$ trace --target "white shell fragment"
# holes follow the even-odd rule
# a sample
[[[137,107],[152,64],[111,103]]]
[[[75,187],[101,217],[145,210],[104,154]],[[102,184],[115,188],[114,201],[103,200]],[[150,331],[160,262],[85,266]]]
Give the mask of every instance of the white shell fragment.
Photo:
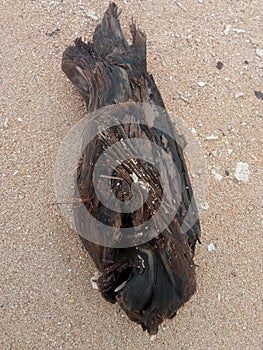
[[[5,118],[4,123],[4,128],[8,128],[8,118]]]
[[[200,87],[204,87],[206,84],[207,83],[201,81],[197,83]]]
[[[233,28],[233,32],[237,34],[245,33],[245,30],[237,28]]]
[[[241,181],[245,183],[248,182],[250,173],[252,173],[249,171],[249,167],[248,163],[242,162],[238,162],[236,166],[235,175],[234,173],[235,178],[239,181]]]
[[[200,204],[200,208],[204,210],[208,210],[209,208],[209,204],[206,202],[204,202]]]
[[[93,21],[97,21],[99,20],[99,16],[96,14],[94,10],[90,10],[86,13],[87,17],[87,18],[91,19]]]
[[[263,49],[256,49],[256,55],[259,57],[263,58]]]
[[[231,28],[231,25],[228,24],[224,26],[223,34],[226,35],[228,35]]]
[[[212,135],[205,137],[205,139],[209,141],[216,140],[218,139],[218,136],[212,134]]]
[[[218,182],[222,181],[223,177],[221,174],[218,173],[217,172],[214,176],[217,182],[218,180]]]
[[[240,92],[236,92],[235,94],[235,98],[243,97],[244,95],[244,93]]]
[[[216,250],[215,249],[215,247],[213,243],[210,243],[207,248],[209,252]]]

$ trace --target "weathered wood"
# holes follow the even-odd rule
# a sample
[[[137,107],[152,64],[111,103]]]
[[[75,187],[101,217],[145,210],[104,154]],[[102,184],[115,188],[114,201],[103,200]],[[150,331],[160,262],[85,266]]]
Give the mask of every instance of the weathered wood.
[[[134,236],[134,246],[125,248],[111,248],[105,238],[100,232],[95,232],[97,244],[81,236],[84,244],[99,270],[102,274],[98,281],[99,290],[105,298],[113,303],[117,301],[132,321],[136,321],[151,334],[157,333],[159,324],[166,318],[172,318],[176,312],[196,291],[196,279],[193,258],[195,245],[200,235],[200,228],[197,211],[181,145],[176,142],[178,136],[165,109],[162,113],[153,106],[165,107],[163,101],[152,76],[147,72],[146,61],[146,37],[132,22],[131,29],[133,41],[129,46],[122,32],[118,18],[119,14],[116,4],[111,3],[103,18],[102,23],[98,25],[93,36],[93,42],[86,44],[80,39],[75,39],[75,46],[68,47],[63,54],[62,69],[81,94],[85,100],[88,112],[93,112],[105,106],[125,103],[121,109],[117,108],[115,113],[123,113],[122,123],[108,129],[105,115],[106,134],[99,133],[93,141],[84,147],[77,174],[77,185],[80,196],[86,208],[96,219],[116,228],[134,227],[148,220],[158,208],[162,200],[163,193],[160,179],[161,175],[166,176],[171,187],[175,190],[181,186],[183,191],[175,199],[178,210],[166,229],[157,236],[153,226],[149,231],[149,238],[154,237],[147,242],[139,245]],[[117,198],[123,201],[131,198],[132,173],[147,183],[149,190],[147,199],[141,208],[132,213],[120,213],[106,208],[96,195],[92,178],[95,164],[103,151],[120,140],[134,138],[148,140],[163,148],[166,152],[162,158],[158,160],[164,172],[160,174],[148,163],[136,158],[136,154],[130,159],[116,167],[111,184],[113,190]],[[152,126],[144,126],[145,110],[142,104],[136,105],[131,102],[144,103],[151,105],[155,112]],[[92,229],[78,211],[76,222],[78,230],[92,231]],[[186,214],[189,210],[191,202],[191,212],[188,232],[182,233],[181,224],[186,221]],[[161,121],[169,131],[170,137],[158,128]],[[174,173],[170,164],[172,158],[180,175]],[[121,234],[111,238],[121,243],[122,238]],[[100,181],[100,190],[104,192],[103,181]],[[145,152],[152,153],[154,149],[148,148]],[[132,151],[132,140],[129,152]],[[120,183],[119,178],[124,179]]]

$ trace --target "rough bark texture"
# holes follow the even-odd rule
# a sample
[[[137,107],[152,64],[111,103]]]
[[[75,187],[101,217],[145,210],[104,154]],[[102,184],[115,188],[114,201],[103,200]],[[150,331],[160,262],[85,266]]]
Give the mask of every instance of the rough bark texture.
[[[149,140],[163,148],[167,155],[159,161],[166,177],[175,189],[181,184],[182,192],[175,200],[178,207],[176,214],[166,229],[157,236],[152,227],[149,233],[150,240],[146,243],[138,245],[134,236],[134,247],[122,248],[112,248],[101,234],[100,246],[83,237],[84,244],[102,275],[98,281],[99,290],[106,299],[113,303],[117,301],[131,320],[138,323],[151,334],[156,334],[160,323],[166,318],[172,318],[178,310],[196,291],[196,281],[193,257],[195,245],[200,235],[200,228],[190,182],[181,146],[176,142],[177,136],[167,113],[156,112],[152,126],[144,126],[145,109],[132,103],[135,102],[151,104],[152,108],[156,105],[164,108],[163,101],[152,76],[148,74],[146,64],[146,37],[132,22],[131,29],[133,41],[130,46],[123,35],[118,19],[119,13],[116,5],[111,3],[103,18],[102,23],[98,25],[93,36],[93,42],[86,44],[80,39],[75,39],[75,46],[68,47],[63,55],[62,69],[84,98],[89,112],[93,112],[105,106],[129,102],[120,110],[123,115],[123,123],[106,129],[101,133],[83,150],[77,173],[77,187],[85,207],[95,218],[116,229],[136,226],[150,218],[158,208],[162,199],[161,176],[152,165],[139,159],[132,152],[132,143],[130,149],[132,157],[118,166],[112,176],[111,186],[117,198],[124,201],[131,197],[132,174],[136,174],[139,178],[148,184],[148,198],[140,209],[132,213],[121,213],[113,211],[102,205],[95,192],[92,178],[95,164],[100,154],[111,145],[123,139],[141,138]],[[181,226],[189,209],[190,203],[192,203],[189,227],[186,233],[182,233]],[[79,224],[81,215],[78,211],[77,229],[81,230],[92,231],[92,227],[84,221]],[[155,126],[161,119],[174,137],[170,137]],[[170,167],[168,154],[172,157],[179,173],[179,180]],[[123,238],[120,233],[111,239],[121,242]],[[100,181],[100,188],[103,193],[103,181]],[[95,232],[97,240],[101,232]],[[154,152],[151,148],[144,152]],[[193,226],[190,222],[195,222]]]

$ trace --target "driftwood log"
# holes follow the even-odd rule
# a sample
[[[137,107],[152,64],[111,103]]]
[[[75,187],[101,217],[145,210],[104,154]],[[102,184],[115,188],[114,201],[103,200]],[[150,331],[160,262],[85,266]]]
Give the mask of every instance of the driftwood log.
[[[98,118],[102,107],[113,105],[122,106],[123,121],[103,133],[99,132],[92,142],[84,147],[77,172],[77,189],[86,208],[93,217],[118,230],[127,227],[135,227],[151,217],[160,205],[163,193],[158,171],[150,164],[134,157],[120,163],[112,174],[111,183],[112,190],[118,199],[124,201],[132,198],[131,185],[134,180],[134,174],[148,185],[148,197],[141,208],[131,213],[122,213],[110,210],[101,203],[94,188],[93,177],[94,166],[100,154],[108,147],[121,140],[138,138],[147,139],[157,144],[165,150],[165,154],[160,161],[170,184],[176,190],[180,183],[182,189],[179,197],[173,198],[178,208],[172,220],[162,232],[156,233],[156,227],[152,226],[148,240],[140,244],[135,235],[133,246],[123,247],[105,242],[104,234],[98,231],[93,233],[96,237],[95,242],[83,234],[79,235],[101,274],[98,283],[99,290],[106,299],[113,303],[118,302],[130,319],[138,323],[151,334],[156,334],[163,319],[175,317],[177,310],[196,292],[196,283],[195,266],[193,260],[195,245],[200,235],[200,227],[192,190],[184,158],[182,146],[178,144],[176,132],[167,113],[156,112],[152,127],[142,123],[146,113],[140,106],[140,102],[164,108],[164,103],[152,76],[147,72],[146,59],[146,37],[133,23],[131,24],[132,44],[128,44],[122,32],[119,21],[119,14],[116,4],[110,3],[101,23],[96,27],[92,42],[85,43],[79,38],[75,40],[75,46],[68,47],[63,54],[62,69],[83,97],[86,103],[88,113],[98,111]],[[81,213],[76,213],[76,226],[79,232],[88,231],[92,235],[93,228],[85,220]],[[158,119],[162,119],[172,138],[154,126],[158,124]],[[183,231],[182,224],[187,225],[186,214],[191,208],[191,212],[188,229]],[[177,168],[178,174],[174,173],[168,162],[171,157]],[[112,241],[120,241],[124,238],[120,234],[112,237]],[[98,183],[103,194],[104,189],[103,181]],[[100,118],[100,127],[103,122],[103,118]],[[152,148],[144,151],[153,152]]]

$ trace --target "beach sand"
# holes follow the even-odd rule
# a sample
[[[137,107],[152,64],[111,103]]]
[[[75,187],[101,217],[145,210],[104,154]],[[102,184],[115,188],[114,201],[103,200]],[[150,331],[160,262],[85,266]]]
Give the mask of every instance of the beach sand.
[[[161,326],[157,337],[153,340],[137,325],[129,320],[118,306],[107,303],[92,286],[90,280],[96,270],[77,235],[69,226],[56,203],[54,176],[57,152],[66,133],[85,115],[85,107],[81,98],[60,69],[62,52],[78,36],[90,37],[108,5],[108,1],[3,1],[0,6],[1,46],[0,90],[1,218],[0,349],[5,350],[58,349],[68,350],[101,349],[172,349],[189,350],[226,349],[262,349],[262,286],[262,234],[263,228],[262,205],[262,158],[263,102],[259,92],[263,93],[263,78],[262,1],[195,0],[121,1],[117,3],[122,10],[121,21],[125,34],[129,35],[131,16],[147,35],[148,70],[153,74],[168,110],[184,121],[198,143],[207,163],[207,173],[202,175],[208,181],[206,210],[201,211],[202,244],[197,246],[196,255],[198,291],[173,320],[167,320]],[[248,177],[240,178],[235,171],[239,162],[248,163]]]

